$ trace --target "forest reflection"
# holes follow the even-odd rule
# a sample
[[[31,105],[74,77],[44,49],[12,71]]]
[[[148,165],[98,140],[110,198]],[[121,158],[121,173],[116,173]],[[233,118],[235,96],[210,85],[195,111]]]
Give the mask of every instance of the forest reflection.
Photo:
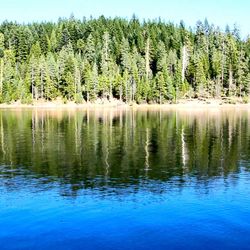
[[[158,183],[182,188],[188,182],[207,184],[218,179],[237,181],[237,178],[230,178],[239,175],[241,171],[248,171],[250,160],[250,118],[248,111],[224,110],[213,112],[157,111],[137,111],[120,109],[76,111],[37,110],[0,111],[0,178],[7,187],[20,188],[20,182],[31,183],[38,186],[58,182],[63,195],[76,195],[79,190],[97,190],[119,191],[130,188],[132,193],[139,188],[144,188],[146,184],[160,192]]]

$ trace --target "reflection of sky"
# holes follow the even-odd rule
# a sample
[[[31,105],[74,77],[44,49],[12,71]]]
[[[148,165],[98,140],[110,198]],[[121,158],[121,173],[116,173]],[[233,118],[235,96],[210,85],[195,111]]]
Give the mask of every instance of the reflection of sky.
[[[207,17],[211,22],[223,28],[228,24],[232,27],[235,22],[241,27],[242,35],[245,36],[249,33],[249,17],[250,1],[246,0],[212,0],[208,1],[192,0],[177,0],[173,1],[159,0],[152,1],[138,0],[104,0],[52,0],[35,1],[31,0],[9,0],[1,2],[0,17],[0,22],[6,19],[13,20],[17,20],[20,22],[26,22],[34,20],[57,20],[58,17],[68,17],[72,12],[77,17],[89,16],[92,15],[95,17],[103,14],[106,16],[114,16],[131,17],[133,13],[142,18],[154,18],[161,17],[166,20],[170,20],[179,23],[180,20],[184,20],[187,25],[194,26],[197,20],[203,20]]]
[[[161,194],[153,193],[144,189],[119,197],[114,194],[104,197],[100,195],[94,195],[95,190],[83,191],[80,196],[74,198],[70,197],[60,196],[58,192],[58,186],[51,187],[51,189],[35,192],[36,187],[32,187],[32,182],[23,189],[17,189],[10,192],[1,187],[0,192],[0,242],[4,249],[114,249],[184,249],[200,249],[206,245],[205,249],[242,249],[250,244],[250,238],[245,236],[250,234],[249,211],[250,200],[248,199],[249,193],[246,187],[250,184],[249,179],[239,175],[240,183],[234,186],[224,187],[222,179],[210,186],[210,192],[204,192],[203,187],[196,188],[191,185],[185,188],[180,192],[173,189]]]

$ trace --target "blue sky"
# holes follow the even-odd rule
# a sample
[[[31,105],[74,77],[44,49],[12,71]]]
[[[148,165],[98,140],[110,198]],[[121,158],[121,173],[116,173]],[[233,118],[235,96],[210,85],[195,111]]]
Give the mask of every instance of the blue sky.
[[[2,2],[0,5],[0,21],[7,20],[22,22],[26,22],[46,20],[51,20],[56,21],[60,17],[69,17],[71,13],[80,18],[84,16],[89,17],[91,14],[94,18],[100,15],[111,16],[131,17],[134,12],[139,18],[155,18],[160,17],[165,20],[177,23],[182,19],[183,19],[187,26],[194,26],[197,20],[203,20],[208,17],[209,22],[217,25],[223,28],[228,24],[233,27],[234,22],[239,26],[243,37],[250,33],[249,21],[250,21],[250,0],[170,0],[172,1],[164,0],[83,0],[0,0]]]

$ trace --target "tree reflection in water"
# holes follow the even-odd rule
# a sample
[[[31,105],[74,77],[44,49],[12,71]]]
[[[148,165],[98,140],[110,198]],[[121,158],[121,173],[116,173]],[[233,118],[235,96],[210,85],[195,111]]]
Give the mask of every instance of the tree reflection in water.
[[[250,160],[250,141],[249,116],[248,111],[226,110],[211,112],[164,111],[147,110],[139,111],[116,109],[105,109],[80,111],[72,110],[33,110],[20,111],[0,111],[0,178],[7,189],[23,188],[19,183],[40,187],[42,183],[44,188],[59,184],[62,195],[71,195],[76,196],[82,190],[90,190],[104,193],[115,192],[120,195],[146,188],[154,192],[163,192],[170,188],[176,188],[180,190],[187,185],[197,186],[201,185],[206,186],[218,180],[230,181],[231,185],[239,179],[233,177],[242,171],[248,171],[248,164]]]

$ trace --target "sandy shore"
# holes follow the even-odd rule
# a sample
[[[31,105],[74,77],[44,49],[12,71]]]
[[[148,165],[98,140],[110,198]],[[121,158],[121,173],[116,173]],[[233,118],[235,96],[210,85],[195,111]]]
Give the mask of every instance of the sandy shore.
[[[175,104],[139,104],[141,105],[135,104],[128,104],[117,101],[101,103],[91,103],[77,104],[73,102],[69,102],[65,104],[61,102],[56,101],[54,102],[38,101],[31,104],[21,104],[20,102],[16,102],[9,104],[0,104],[0,109],[32,109],[36,108],[43,109],[115,109],[124,109],[147,110],[155,110],[153,109],[170,110],[178,109],[185,110],[189,110],[189,111],[193,110],[220,109],[250,109],[250,103],[244,104],[239,102],[235,102],[235,104],[231,104],[225,103],[221,100],[214,100],[216,99],[202,101],[195,99],[189,100],[180,100]]]

